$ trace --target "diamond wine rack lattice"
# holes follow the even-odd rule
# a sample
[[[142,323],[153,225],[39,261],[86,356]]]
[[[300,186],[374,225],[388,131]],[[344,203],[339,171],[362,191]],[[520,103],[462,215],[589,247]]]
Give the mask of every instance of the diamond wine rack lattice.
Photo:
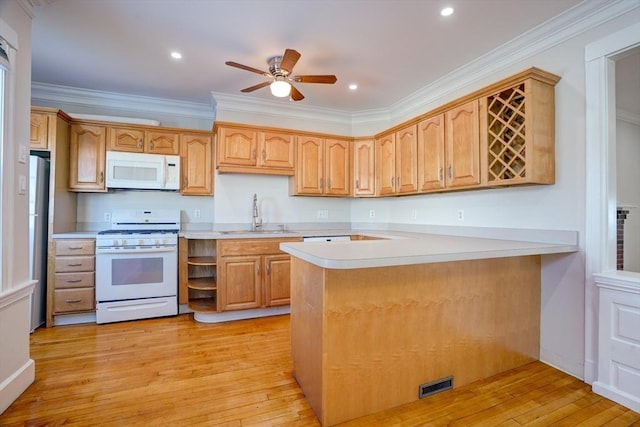
[[[487,98],[488,142],[488,182],[526,178],[527,170],[526,134],[527,130],[525,115],[525,85],[524,83],[500,92]]]

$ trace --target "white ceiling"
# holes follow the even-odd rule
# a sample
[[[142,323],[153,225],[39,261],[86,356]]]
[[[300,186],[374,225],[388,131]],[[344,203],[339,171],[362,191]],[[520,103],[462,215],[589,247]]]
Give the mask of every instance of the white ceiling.
[[[34,82],[210,104],[212,92],[274,100],[267,87],[244,96],[239,90],[263,82],[263,76],[224,65],[227,60],[266,70],[267,57],[284,53],[285,48],[297,49],[302,55],[293,74],[335,74],[338,78],[336,85],[300,84],[295,85],[306,97],[301,103],[309,106],[351,112],[388,107],[461,66],[576,5],[583,0],[134,0],[38,0],[33,21],[32,78]],[[456,12],[449,18],[440,17],[440,9],[446,5],[454,6]],[[184,58],[178,62],[168,56],[172,50],[180,51]],[[357,83],[360,87],[355,93],[348,90],[349,83]]]

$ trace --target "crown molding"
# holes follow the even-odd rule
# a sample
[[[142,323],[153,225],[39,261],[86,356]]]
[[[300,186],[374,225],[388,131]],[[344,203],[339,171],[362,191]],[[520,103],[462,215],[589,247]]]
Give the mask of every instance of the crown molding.
[[[616,116],[618,120],[624,121],[635,125],[640,126],[640,115],[632,113],[628,111],[618,109],[616,112]]]
[[[62,103],[82,107],[100,107],[122,111],[137,112],[152,112],[184,117],[211,120],[215,119],[215,110],[213,105],[194,103],[176,100],[131,95],[63,86],[32,82],[32,104],[37,106],[39,100],[57,103]]]
[[[251,116],[259,116],[266,120],[270,118],[302,120],[311,126],[321,128],[326,124],[351,129],[356,134],[363,133],[372,134],[428,111],[451,100],[457,94],[499,74],[504,70],[523,61],[532,56],[626,13],[640,8],[640,2],[625,0],[586,0],[576,6],[457,69],[386,108],[353,112],[301,105],[274,100],[266,100],[211,91],[212,101],[210,105],[156,98],[129,95],[46,84],[36,82],[32,83],[32,101],[42,100],[76,105],[80,107],[98,106],[119,110],[153,112],[210,120],[215,120],[217,113],[222,111]],[[54,0],[22,0],[37,4],[48,3]]]
[[[216,108],[216,112],[222,110],[236,113],[253,114],[257,113],[265,116],[295,118],[310,121],[330,122],[342,125],[351,125],[351,113],[346,111],[296,104],[282,100],[268,100],[216,92],[211,92],[212,98]]]
[[[409,118],[424,112],[449,100],[451,94],[498,74],[503,70],[539,53],[608,21],[640,7],[640,2],[624,0],[587,0],[515,38],[482,56],[464,65],[390,106],[390,115],[395,125]]]

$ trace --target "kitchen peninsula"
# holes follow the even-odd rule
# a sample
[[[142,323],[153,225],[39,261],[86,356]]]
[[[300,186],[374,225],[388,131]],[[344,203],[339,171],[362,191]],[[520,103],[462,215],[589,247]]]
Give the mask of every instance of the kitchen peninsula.
[[[325,243],[283,243],[280,248],[291,255],[291,339],[294,374],[322,425],[332,425],[416,400],[420,393],[438,389],[440,383],[457,387],[522,365],[539,358],[541,292],[541,255],[577,252],[577,239],[551,242],[504,240],[472,237],[406,233],[391,239]]]

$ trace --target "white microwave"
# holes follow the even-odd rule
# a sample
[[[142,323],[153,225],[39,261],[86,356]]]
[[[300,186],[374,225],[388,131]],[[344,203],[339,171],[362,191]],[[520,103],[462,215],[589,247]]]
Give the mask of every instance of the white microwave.
[[[180,156],[168,155],[106,151],[106,187],[113,189],[138,189],[175,190],[180,190]]]

